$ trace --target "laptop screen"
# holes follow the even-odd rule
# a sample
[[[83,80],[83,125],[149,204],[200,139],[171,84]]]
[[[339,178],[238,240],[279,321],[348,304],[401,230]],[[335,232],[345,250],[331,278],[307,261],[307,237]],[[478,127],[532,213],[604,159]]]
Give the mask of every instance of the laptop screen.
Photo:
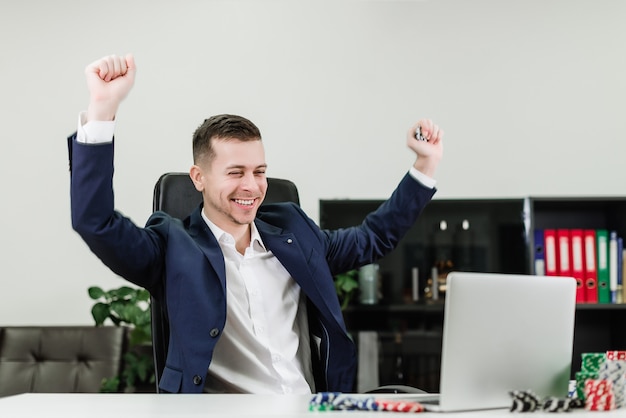
[[[446,411],[510,407],[512,401],[508,391],[514,390],[531,390],[541,397],[554,396],[565,397],[568,390],[573,344],[576,281],[572,278],[506,274],[453,272],[448,275],[445,305],[440,391],[440,408]]]

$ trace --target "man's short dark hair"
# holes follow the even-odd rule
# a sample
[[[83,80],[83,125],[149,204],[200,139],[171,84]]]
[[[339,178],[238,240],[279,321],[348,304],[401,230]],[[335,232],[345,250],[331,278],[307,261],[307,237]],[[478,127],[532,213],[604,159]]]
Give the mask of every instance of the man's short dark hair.
[[[203,160],[208,162],[212,160],[215,154],[211,142],[213,138],[227,140],[235,139],[241,141],[246,141],[261,140],[261,135],[257,126],[249,120],[241,116],[228,114],[221,114],[212,116],[204,121],[195,131],[193,137],[193,155],[194,163],[196,164]]]

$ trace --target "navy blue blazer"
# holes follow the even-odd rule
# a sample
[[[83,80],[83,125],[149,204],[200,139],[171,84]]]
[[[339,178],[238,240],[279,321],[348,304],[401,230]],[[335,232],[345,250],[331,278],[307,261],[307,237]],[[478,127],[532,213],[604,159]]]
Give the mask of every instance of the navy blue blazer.
[[[223,254],[215,238],[201,216],[201,206],[182,222],[162,212],[154,212],[143,229],[114,209],[113,178],[113,143],[92,145],[75,142],[75,134],[68,138],[71,179],[71,205],[72,225],[89,247],[112,271],[133,283],[149,290],[167,309],[170,325],[169,345],[165,369],[158,386],[164,391],[178,393],[201,393],[214,348],[224,328],[226,316],[226,280]],[[353,392],[356,372],[356,349],[347,332],[333,282],[333,276],[375,261],[392,250],[412,225],[436,191],[427,188],[407,174],[389,199],[366,218],[361,226],[332,231],[322,230],[296,205],[291,203],[271,204],[260,208],[255,223],[263,241],[299,285],[307,299],[309,331],[321,343],[312,346],[312,364],[317,391]]]

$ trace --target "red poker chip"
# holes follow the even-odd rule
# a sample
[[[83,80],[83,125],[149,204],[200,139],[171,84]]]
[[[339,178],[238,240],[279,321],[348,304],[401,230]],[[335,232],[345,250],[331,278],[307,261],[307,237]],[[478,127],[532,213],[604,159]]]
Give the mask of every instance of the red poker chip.
[[[417,402],[392,401],[388,400],[377,400],[376,401],[381,409],[386,411],[399,412],[424,412],[424,406]]]
[[[585,383],[584,387],[586,396],[593,395],[597,396],[602,395],[608,393],[612,393],[613,385],[609,380],[601,379],[588,379]]]
[[[616,409],[616,402],[612,384],[610,381],[602,379],[588,379],[585,384],[585,409],[590,410],[611,410]]]
[[[606,353],[607,359],[612,361],[617,360],[626,360],[626,351],[607,351]]]
[[[585,405],[585,409],[594,411],[603,411],[616,409],[615,402],[613,395],[609,393],[604,393],[606,394],[596,396],[591,394],[587,399]]]

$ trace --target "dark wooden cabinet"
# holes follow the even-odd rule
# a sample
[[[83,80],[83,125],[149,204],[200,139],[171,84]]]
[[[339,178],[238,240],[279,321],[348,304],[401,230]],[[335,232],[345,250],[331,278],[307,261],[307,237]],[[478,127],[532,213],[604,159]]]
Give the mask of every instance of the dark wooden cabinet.
[[[419,275],[419,292],[422,299],[433,265],[448,263],[447,268],[462,271],[527,273],[529,263],[528,240],[524,199],[448,199],[431,201],[413,226],[395,249],[379,261],[382,287],[382,304],[402,304],[412,297],[412,270],[417,267]],[[383,201],[379,200],[320,200],[320,227],[330,229],[341,228],[360,224],[368,213],[376,209]]]
[[[426,208],[416,223],[394,251],[379,261],[382,297],[377,305],[361,305],[356,301],[343,312],[348,329],[356,337],[359,331],[377,331],[379,338],[379,368],[380,384],[404,383],[430,391],[438,391],[440,358],[445,297],[435,301],[428,299],[425,292],[433,267],[442,260],[450,260],[450,270],[527,274],[534,273],[534,230],[550,228],[578,228],[615,230],[620,236],[626,236],[626,197],[528,197],[516,199],[434,199]],[[580,367],[581,353],[626,349],[626,304],[578,304],[576,312],[572,365],[572,377]],[[331,229],[356,225],[381,204],[383,200],[320,200],[320,227]],[[419,273],[418,288],[419,301],[412,300],[412,271],[415,267]]]
[[[397,305],[351,306],[344,311],[344,317],[348,328],[354,335],[358,335],[358,331],[377,331],[379,336],[379,368],[380,384],[407,384],[432,392],[438,392],[444,308],[444,302],[425,303]],[[580,369],[581,354],[585,352],[603,352],[609,350],[626,350],[626,304],[578,304],[576,310],[571,378],[574,379],[574,373]],[[397,381],[398,371],[394,369],[398,361],[398,356],[402,356],[404,382]],[[398,350],[398,339],[402,350]]]

